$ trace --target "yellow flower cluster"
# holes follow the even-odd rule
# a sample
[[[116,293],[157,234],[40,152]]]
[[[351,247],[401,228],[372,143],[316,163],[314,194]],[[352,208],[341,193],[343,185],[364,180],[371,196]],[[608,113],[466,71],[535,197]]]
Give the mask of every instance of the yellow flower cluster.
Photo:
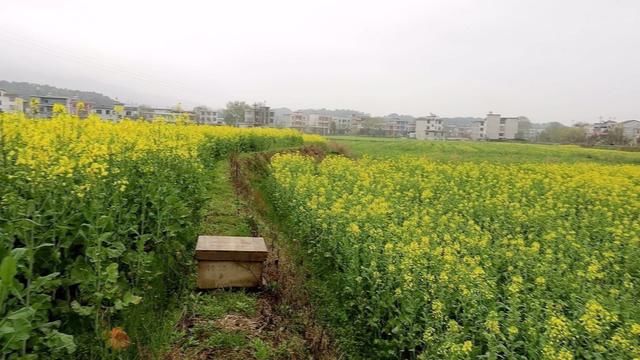
[[[303,144],[302,135],[295,131],[260,128],[244,129],[173,123],[135,121],[107,122],[95,117],[83,119],[66,114],[64,107],[54,106],[54,119],[31,119],[19,114],[0,114],[0,274],[0,358],[14,359],[26,354],[33,358],[60,358],[63,350],[69,358],[76,347],[70,334],[96,334],[112,328],[107,343],[114,352],[131,347],[146,348],[145,337],[132,338],[120,327],[112,327],[114,323],[124,322],[130,334],[139,334],[144,325],[134,319],[152,318],[155,310],[174,300],[175,294],[188,287],[188,273],[194,237],[202,220],[203,206],[209,202],[214,164],[234,153],[296,147]],[[104,358],[104,339],[95,337],[82,339],[83,355],[94,358]],[[147,304],[144,308],[131,309],[142,301]],[[81,321],[78,316],[96,319],[92,321]]]
[[[37,181],[48,178],[71,177],[74,173],[81,172],[91,177],[102,177],[109,174],[108,160],[120,157],[134,159],[150,152],[159,152],[184,158],[195,158],[201,150],[202,145],[208,142],[215,142],[226,146],[225,153],[247,150],[259,150],[258,146],[243,148],[253,140],[261,145],[277,144],[292,145],[302,144],[302,136],[294,130],[286,129],[256,128],[245,129],[223,126],[218,127],[193,125],[167,124],[161,121],[149,122],[126,120],[116,123],[101,120],[97,117],[91,117],[85,120],[61,113],[51,120],[29,119],[20,114],[0,114],[0,129],[6,156],[18,165],[25,166],[32,170],[28,180]],[[220,154],[209,154],[215,156]]]
[[[297,154],[281,154],[272,160],[276,205],[288,214],[296,239],[300,239],[317,277],[329,288],[322,296],[335,298],[328,303],[343,305],[328,316],[349,332],[364,353],[374,357],[392,350],[397,354],[423,353],[437,357],[455,350],[460,355],[476,351],[487,356],[570,359],[576,354],[605,358],[631,358],[640,356],[637,300],[640,296],[640,167],[636,165],[607,165],[594,163],[518,164],[496,164],[484,162],[445,163],[410,157],[384,159],[328,157],[320,163]]]
[[[321,144],[326,143],[327,139],[322,136],[313,134],[304,134],[302,135],[304,143],[317,143]]]

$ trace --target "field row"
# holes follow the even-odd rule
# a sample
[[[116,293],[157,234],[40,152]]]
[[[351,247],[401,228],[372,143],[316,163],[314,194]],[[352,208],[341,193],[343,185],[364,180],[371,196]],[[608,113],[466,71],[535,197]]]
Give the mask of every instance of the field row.
[[[203,205],[210,195],[210,170],[213,164],[231,153],[299,146],[304,142],[302,136],[293,130],[249,129],[125,121],[114,123],[92,118],[85,120],[62,114],[51,120],[31,120],[18,115],[0,114],[0,358],[13,358],[28,354],[49,359],[73,357],[80,358],[120,358],[128,353],[131,357],[150,352],[162,323],[163,313],[189,285],[192,253]]]
[[[473,141],[421,141],[406,139],[378,138],[346,136],[337,136],[329,138],[337,143],[345,145],[358,155],[366,155],[379,158],[386,158],[411,155],[412,156],[422,156],[431,160],[444,161],[485,161],[497,163],[520,163],[524,162],[543,163],[565,163],[586,162],[630,164],[640,164],[640,152],[616,151],[592,148],[586,148],[574,145],[548,145],[524,143],[491,142]]]
[[[445,163],[412,158],[350,160],[342,157],[329,157],[320,163],[299,154],[277,155],[272,162],[274,181],[273,196],[278,209],[284,214],[313,277],[311,284],[323,316],[335,327],[341,347],[354,358],[462,358],[557,359],[590,358],[632,359],[640,357],[640,310],[637,301],[640,295],[640,168],[634,165],[568,164],[533,164]]]

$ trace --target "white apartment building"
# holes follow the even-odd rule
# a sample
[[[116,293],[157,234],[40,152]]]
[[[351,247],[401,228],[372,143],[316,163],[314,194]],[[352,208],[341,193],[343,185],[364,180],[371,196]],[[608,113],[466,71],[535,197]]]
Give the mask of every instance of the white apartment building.
[[[443,122],[440,118],[433,114],[426,117],[421,117],[416,119],[415,132],[415,136],[417,140],[445,140]]]
[[[139,110],[140,116],[144,119],[150,121],[158,119],[162,119],[168,122],[175,122],[177,118],[181,113],[178,112],[173,109],[165,108],[142,108],[142,106]]]
[[[125,118],[130,119],[135,119],[139,118],[140,114],[139,109],[137,106],[127,105],[125,105],[123,109],[124,114],[123,115]]]
[[[338,134],[345,134],[351,131],[353,117],[347,117],[333,116],[332,118],[334,130],[333,133]]]
[[[490,113],[486,117],[482,126],[484,129],[484,136],[479,137],[489,140],[498,140],[515,139],[518,132],[519,124],[523,117],[503,117],[499,114]]]
[[[331,124],[333,120],[333,117],[328,115],[314,114],[308,114],[308,128],[311,132],[322,135],[329,135],[331,132]]]
[[[446,125],[445,125],[444,126],[444,132],[446,140],[458,140],[469,139],[471,138],[472,128],[471,126]]]
[[[273,126],[277,127],[286,128],[291,127],[291,116],[293,112],[287,108],[274,108],[270,110],[274,113],[273,118],[274,119]]]
[[[477,120],[472,122],[471,130],[471,134],[470,135],[472,140],[485,140],[485,120]]]
[[[244,117],[244,123],[243,125],[251,127],[256,126],[273,126],[275,113],[269,109],[271,108],[263,103],[256,103],[249,109],[245,110]]]
[[[633,144],[640,144],[640,120],[629,120],[618,123],[617,126],[623,128],[623,134],[624,138]]]
[[[118,120],[119,116],[118,115],[114,109],[114,107],[110,105],[94,105],[90,111],[91,113],[96,115],[102,118],[100,119],[113,121]]]
[[[301,112],[294,112],[290,114],[290,123],[289,127],[296,129],[300,131],[304,131],[308,126],[309,122],[309,116]]]
[[[16,95],[7,93],[8,92],[0,88],[0,112],[10,113],[19,112],[24,112],[24,100]]]
[[[592,134],[590,135],[597,136],[603,136],[608,134],[610,130],[611,130],[617,126],[618,124],[617,122],[612,120],[607,120],[609,121],[599,122],[592,125]]]
[[[218,111],[213,110],[208,107],[204,106],[198,106],[193,109],[195,120],[196,123],[201,124],[218,124],[219,116]]]
[[[416,132],[416,121],[413,117],[404,115],[399,115],[394,113],[387,115],[383,118],[383,130],[385,135],[388,136],[398,137],[403,136],[408,136],[411,134]]]

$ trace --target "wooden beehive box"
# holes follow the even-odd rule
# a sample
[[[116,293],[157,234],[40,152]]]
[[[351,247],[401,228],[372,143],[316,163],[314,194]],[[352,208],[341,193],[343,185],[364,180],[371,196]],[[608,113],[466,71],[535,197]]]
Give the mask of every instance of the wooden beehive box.
[[[267,257],[268,251],[263,238],[257,237],[213,236],[199,236],[196,247],[196,257],[198,264],[197,286],[201,289],[207,289],[233,287],[254,287],[260,285],[263,268],[263,263]]]

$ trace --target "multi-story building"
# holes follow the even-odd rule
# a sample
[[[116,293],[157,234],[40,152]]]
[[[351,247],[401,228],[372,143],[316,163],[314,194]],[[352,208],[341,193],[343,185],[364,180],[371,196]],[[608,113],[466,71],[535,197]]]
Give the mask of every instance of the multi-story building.
[[[307,114],[300,112],[293,112],[290,116],[290,125],[289,127],[296,129],[300,131],[303,131],[309,127],[309,117]]]
[[[30,97],[29,103],[24,106],[29,109],[30,114],[35,117],[51,117],[53,114],[53,108],[55,104],[63,105],[67,112],[71,113],[72,112],[70,99],[68,97],[48,95],[44,96],[36,96],[38,95]]]
[[[76,97],[75,97],[70,100],[70,113],[79,117],[85,118],[91,114],[92,110],[95,105],[94,103],[82,100]]]
[[[499,114],[490,113],[486,117],[484,121],[484,138],[488,140],[498,140],[515,139],[518,132],[519,124],[524,118],[522,117],[503,117]]]
[[[193,113],[185,112],[178,111],[174,109],[164,108],[155,108],[139,107],[139,115],[142,119],[150,121],[152,120],[161,119],[168,122],[174,122],[182,116],[193,117]]]
[[[276,109],[272,109],[272,110],[274,114],[274,121],[273,125],[277,127],[291,127],[291,116],[293,112],[290,109],[286,108],[280,108]]]
[[[14,94],[11,94],[4,90],[0,88],[0,112],[11,113],[20,112],[24,112],[24,100],[20,97]]]
[[[391,114],[383,117],[383,131],[386,136],[398,137],[403,136],[407,136],[411,133],[414,133],[416,130],[416,120],[409,116],[405,116],[396,114]]]
[[[245,110],[244,119],[244,126],[254,127],[255,126],[270,126],[274,124],[274,112],[269,109],[271,108],[262,103],[256,103],[249,109]]]
[[[445,140],[443,122],[440,118],[433,114],[430,114],[429,116],[417,118],[415,121],[415,135],[416,139],[421,140]]]
[[[450,125],[444,125],[444,131],[446,140],[458,140],[471,139],[472,130],[472,126]]]
[[[620,122],[617,126],[623,129],[623,135],[626,140],[635,145],[640,144],[640,120],[628,120],[626,121]]]
[[[313,133],[323,135],[327,135],[331,134],[331,130],[333,121],[333,117],[329,115],[315,114],[307,114],[308,121],[307,130]]]
[[[193,109],[194,114],[195,118],[195,122],[199,124],[218,124],[219,115],[217,111],[211,109],[205,106],[198,106]]]
[[[352,117],[351,126],[351,132],[357,134],[361,132],[364,127],[364,124],[363,124],[365,117],[353,115]]]
[[[125,118],[130,119],[135,119],[139,118],[140,115],[138,106],[128,105],[123,105],[123,112],[122,116]]]
[[[334,116],[321,113],[307,113],[298,111],[287,114],[287,124],[282,123],[278,126],[285,126],[305,132],[323,135],[340,134],[346,134],[351,132],[355,125],[353,125],[359,121],[359,117],[355,115],[349,116]]]
[[[600,122],[593,124],[592,128],[592,132],[591,135],[596,137],[608,135],[609,131],[616,127],[617,123],[618,122],[611,120]]]
[[[334,129],[332,129],[332,134],[346,134],[350,132],[352,127],[353,117],[353,116],[349,117],[333,116],[332,119],[333,125],[330,126]]]
[[[482,120],[476,120],[472,122],[471,131],[471,139],[474,140],[484,140],[486,139],[485,134],[486,134],[485,129],[485,121],[484,119]]]
[[[115,109],[114,111],[114,105],[99,105],[97,104],[92,107],[91,112],[91,113],[96,115],[100,117],[101,119],[114,121],[119,119],[119,114],[117,114]]]

